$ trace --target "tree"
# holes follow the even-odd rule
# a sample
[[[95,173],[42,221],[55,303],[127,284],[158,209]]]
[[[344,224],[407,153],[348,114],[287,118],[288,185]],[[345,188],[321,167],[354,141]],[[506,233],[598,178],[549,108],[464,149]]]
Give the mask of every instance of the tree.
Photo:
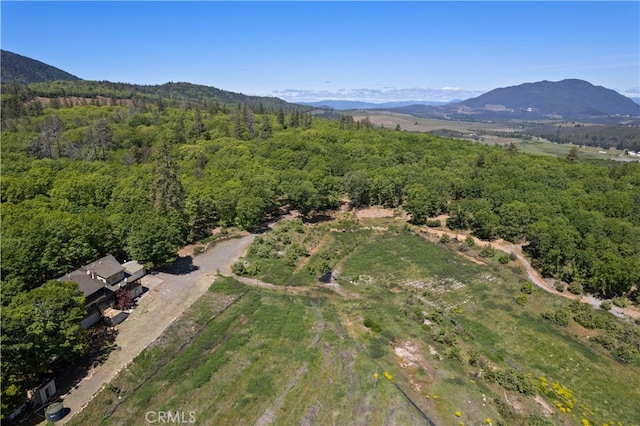
[[[202,120],[201,113],[199,108],[197,108],[195,112],[194,119],[194,126],[193,130],[195,138],[195,140],[199,140],[201,135],[204,131],[204,126]]]
[[[80,322],[86,313],[84,296],[75,283],[67,282],[50,281],[28,292],[21,293],[14,297],[10,304],[3,309],[1,337],[2,347],[2,408],[4,413],[23,397],[26,390],[36,385],[42,374],[48,372],[50,364],[56,360],[71,362],[86,351],[86,335],[80,327]]]
[[[130,258],[138,260],[146,264],[148,268],[169,263],[176,259],[176,250],[184,243],[185,239],[179,222],[180,219],[175,212],[168,215],[162,215],[154,211],[148,213],[135,224],[132,229],[127,238],[126,245],[126,250]],[[183,229],[186,221],[182,225]]]
[[[158,212],[165,213],[171,210],[181,210],[184,197],[184,193],[182,185],[177,173],[176,165],[170,155],[170,148],[168,143],[164,139],[161,143],[158,149],[154,169],[154,179],[151,186],[150,194],[151,202]]]
[[[134,302],[127,290],[123,288],[120,288],[115,292],[116,306],[121,309],[125,309],[130,308],[134,306]]]
[[[430,214],[430,195],[426,187],[419,183],[409,184],[405,189],[405,200],[403,206],[408,213],[412,215],[412,223],[420,225],[425,223]]]
[[[474,216],[472,223],[472,230],[477,237],[486,240],[494,240],[498,235],[500,227],[500,220],[499,216],[489,210],[479,210]]]
[[[260,128],[260,138],[263,139],[267,139],[271,137],[273,132],[272,124],[271,123],[271,119],[269,115],[263,115],[262,118],[262,124]]]
[[[513,201],[513,202],[502,205],[499,210],[500,222],[501,227],[500,232],[501,236],[508,241],[513,242],[517,242],[525,238],[526,234],[526,229],[531,222],[529,209],[527,205],[520,201]]]
[[[265,204],[262,198],[254,196],[246,196],[239,198],[236,208],[236,216],[235,221],[238,226],[244,229],[250,229],[255,227],[260,224],[264,213]]]
[[[370,183],[366,172],[362,170],[348,173],[343,179],[343,187],[348,196],[355,207],[367,206],[370,202]]]
[[[572,162],[577,162],[579,159],[579,151],[577,147],[576,146],[572,146],[567,154],[566,159],[567,161]]]

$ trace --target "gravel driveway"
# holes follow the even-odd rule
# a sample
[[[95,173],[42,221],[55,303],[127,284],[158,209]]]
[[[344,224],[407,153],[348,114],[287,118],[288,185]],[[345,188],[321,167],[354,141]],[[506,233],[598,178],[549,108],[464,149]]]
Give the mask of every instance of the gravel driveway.
[[[111,381],[116,374],[154,340],[208,289],[218,270],[225,275],[231,275],[231,264],[242,255],[256,235],[249,235],[241,238],[222,241],[206,252],[194,257],[188,267],[177,273],[162,272],[142,277],[142,284],[148,289],[138,301],[138,305],[125,321],[117,326],[119,332],[115,341],[118,349],[111,352],[106,362],[91,370],[87,376],[74,388],[62,397],[64,406],[72,411],[57,423],[64,424],[84,407],[102,387]]]

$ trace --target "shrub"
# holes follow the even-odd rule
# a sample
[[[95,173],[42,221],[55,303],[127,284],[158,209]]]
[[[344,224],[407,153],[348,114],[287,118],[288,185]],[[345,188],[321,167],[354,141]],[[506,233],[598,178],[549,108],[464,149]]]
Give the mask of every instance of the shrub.
[[[603,333],[603,334],[596,336],[592,339],[592,341],[599,344],[608,350],[613,350],[615,347],[616,340],[614,337],[607,333]]]
[[[491,258],[495,256],[495,249],[490,245],[486,245],[488,246],[483,247],[479,254],[480,257],[487,258]]]
[[[375,358],[380,358],[385,355],[385,343],[384,339],[377,338],[369,340],[368,348],[369,354],[372,358],[377,359]]]
[[[511,368],[506,370],[500,370],[488,371],[485,375],[486,381],[495,382],[507,390],[511,390],[528,395],[535,395],[537,387],[535,382],[530,377],[523,374],[514,369]]]
[[[519,294],[515,299],[516,303],[517,303],[522,306],[524,306],[527,304],[528,300],[528,296],[525,294]]]
[[[446,355],[448,358],[453,360],[461,364],[463,363],[463,358],[460,350],[457,346],[453,346],[447,351]]]
[[[469,236],[466,237],[465,242],[468,245],[466,246],[473,247],[475,245],[475,241],[473,237],[469,235]]]
[[[440,238],[440,243],[443,244],[448,244],[451,240],[451,239],[448,234],[443,234]]]
[[[568,287],[568,291],[572,293],[577,295],[582,294],[584,290],[583,285],[579,282],[573,281]]]
[[[504,255],[500,255],[498,258],[499,263],[504,264],[508,264],[510,260],[510,259],[509,255],[505,254]]]
[[[523,280],[522,282],[521,280],[521,292],[525,293],[526,294],[532,294],[534,286],[532,282]]]
[[[564,292],[565,288],[565,284],[561,281],[556,281],[554,286],[556,290],[560,292]]]
[[[509,254],[509,258],[511,261],[515,261],[517,260],[517,256],[515,252],[510,252]]]
[[[382,327],[381,326],[378,322],[373,319],[369,317],[368,317],[364,319],[363,325],[368,328],[372,331],[374,332],[378,332],[378,333],[382,331]]]
[[[550,320],[561,326],[567,326],[569,323],[570,315],[567,309],[562,307],[553,311],[549,311],[542,314],[543,318]]]
[[[611,300],[606,300],[602,302],[600,306],[601,308],[601,309],[609,311],[607,310],[610,310],[612,308],[613,304]]]
[[[623,308],[628,306],[629,302],[629,301],[627,298],[623,297],[615,297],[612,299],[612,303],[617,306]]]
[[[441,227],[441,221],[439,220],[427,220],[424,224],[428,227]]]
[[[619,346],[613,353],[618,359],[624,363],[628,364],[632,362],[635,358],[637,354],[637,349],[632,345],[626,343]]]
[[[241,276],[246,274],[247,273],[244,261],[236,261],[232,266],[232,272],[236,275],[237,275]]]

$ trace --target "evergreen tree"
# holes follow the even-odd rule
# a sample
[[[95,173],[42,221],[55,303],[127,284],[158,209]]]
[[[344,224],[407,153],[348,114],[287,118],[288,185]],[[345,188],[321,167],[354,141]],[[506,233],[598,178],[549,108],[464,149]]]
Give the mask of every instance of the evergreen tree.
[[[154,179],[151,186],[150,196],[152,204],[158,212],[165,213],[171,210],[181,210],[184,197],[183,188],[177,172],[176,166],[170,155],[170,146],[164,139],[160,145],[157,152],[154,169]]]
[[[271,117],[268,115],[263,115],[262,118],[262,125],[260,131],[260,138],[263,139],[267,139],[271,137],[273,132],[272,133]]]

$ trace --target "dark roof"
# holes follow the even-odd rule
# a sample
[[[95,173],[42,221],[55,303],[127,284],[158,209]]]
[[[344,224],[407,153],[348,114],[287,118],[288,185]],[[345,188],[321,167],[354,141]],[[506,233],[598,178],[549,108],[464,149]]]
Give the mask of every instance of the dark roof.
[[[92,279],[90,275],[85,271],[81,269],[69,273],[57,279],[59,281],[71,281],[77,283],[80,291],[84,294],[85,298],[87,298],[98,291],[103,288],[105,284],[100,281]]]
[[[91,263],[83,267],[86,270],[93,271],[97,275],[106,279],[124,270],[124,268],[112,255],[108,255]]]

